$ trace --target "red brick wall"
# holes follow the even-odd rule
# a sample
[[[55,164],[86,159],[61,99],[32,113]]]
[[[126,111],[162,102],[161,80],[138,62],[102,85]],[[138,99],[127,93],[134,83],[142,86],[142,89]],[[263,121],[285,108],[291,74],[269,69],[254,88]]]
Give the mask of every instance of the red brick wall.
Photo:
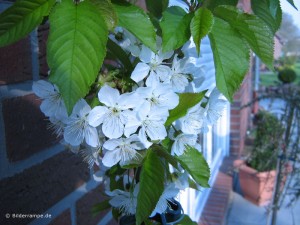
[[[251,102],[253,93],[252,84],[252,72],[250,71],[247,75],[243,82],[239,91],[235,94],[233,103],[231,105],[230,129],[230,153],[233,155],[239,155],[242,153],[247,132],[251,122],[251,115],[252,107],[242,107]]]
[[[252,107],[242,107],[249,103],[250,103],[253,97],[253,81],[252,83],[253,75],[253,71],[252,67],[253,63],[252,58],[251,58],[249,71],[242,84],[238,92],[235,94],[233,103],[231,105],[231,119],[230,124],[231,122],[230,131],[230,154],[235,155],[240,155],[242,152],[245,144],[245,140],[248,128],[251,126],[251,117]],[[247,0],[239,0],[238,7],[244,10],[245,12],[250,13],[252,12],[251,5],[251,1]]]

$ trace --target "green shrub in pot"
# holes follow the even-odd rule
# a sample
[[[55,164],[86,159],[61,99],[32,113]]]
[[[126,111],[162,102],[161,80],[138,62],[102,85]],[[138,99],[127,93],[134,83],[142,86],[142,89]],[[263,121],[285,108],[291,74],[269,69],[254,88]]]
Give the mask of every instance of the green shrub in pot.
[[[259,172],[267,171],[271,170],[276,169],[277,156],[278,150],[280,146],[281,141],[284,130],[283,126],[276,116],[266,111],[259,111],[255,118],[255,122],[256,126],[255,135],[254,145],[251,151],[250,156],[247,161],[247,164],[251,167],[255,169]]]
[[[297,77],[295,70],[291,69],[293,68],[286,67],[284,68],[280,70],[279,69],[278,75],[278,79],[282,82],[286,84],[287,83],[291,83],[295,81],[296,79],[296,75]]]

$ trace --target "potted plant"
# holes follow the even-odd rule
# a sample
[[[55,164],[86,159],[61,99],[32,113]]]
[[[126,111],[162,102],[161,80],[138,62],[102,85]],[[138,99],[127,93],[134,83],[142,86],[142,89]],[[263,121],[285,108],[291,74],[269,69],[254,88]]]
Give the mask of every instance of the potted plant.
[[[280,121],[272,114],[266,111],[259,111],[255,118],[255,136],[253,145],[250,147],[250,151],[245,160],[238,160],[234,161],[235,168],[238,168],[239,174],[239,180],[242,192],[246,199],[257,205],[266,205],[271,201],[276,178],[276,169],[278,153],[284,130]]]

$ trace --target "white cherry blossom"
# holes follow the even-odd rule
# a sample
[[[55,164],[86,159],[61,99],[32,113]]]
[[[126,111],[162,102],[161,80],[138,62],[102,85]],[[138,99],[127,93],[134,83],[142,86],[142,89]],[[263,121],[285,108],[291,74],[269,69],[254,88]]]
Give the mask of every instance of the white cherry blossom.
[[[145,46],[142,46],[142,49],[139,57],[142,62],[138,63],[135,68],[131,75],[131,79],[132,79],[136,82],[138,82],[142,80],[149,75],[148,79],[152,83],[154,79],[157,82],[162,82],[168,79],[170,75],[171,71],[170,67],[166,65],[164,65],[163,60],[170,58],[172,56],[173,52],[162,53],[162,51],[160,51],[156,54],[150,50],[150,49]]]
[[[141,98],[147,101],[151,104],[151,106],[161,107],[165,107],[169,109],[169,110],[174,108],[178,105],[179,101],[179,99],[178,95],[173,92],[172,88],[169,84],[155,83],[151,86],[147,87],[141,87],[136,90],[136,93],[140,95]]]
[[[158,202],[157,203],[155,208],[151,214],[150,217],[152,217],[156,215],[157,213],[160,214],[161,214],[166,211],[168,206],[169,206],[168,201],[172,201],[172,199],[176,197],[178,195],[179,191],[179,189],[175,187],[175,184],[173,183],[169,183],[171,184],[167,185],[164,191],[160,197]]]
[[[188,134],[192,134],[196,135],[200,133],[203,126],[203,123],[205,123],[205,110],[201,105],[199,102],[198,104],[188,110],[187,114],[182,118],[179,119],[179,126],[184,133]]]
[[[119,208],[122,213],[126,215],[131,215],[136,214],[137,201],[137,197],[139,190],[139,184],[137,184],[134,189],[133,192],[130,192],[117,189],[111,192],[106,192],[108,195],[112,197],[112,198],[109,202],[112,207]]]
[[[127,109],[132,109],[139,105],[138,97],[133,93],[126,93],[121,95],[117,89],[114,89],[107,85],[104,85],[100,90],[98,94],[99,101],[105,106],[97,106],[93,108],[89,115],[88,119],[91,126],[96,127],[102,124],[102,130],[105,136],[109,138],[118,138],[122,136],[124,131],[124,126],[127,122],[127,115],[130,111]]]
[[[190,67],[186,67],[187,63],[187,61],[188,60],[184,59],[179,60],[176,54],[173,60],[171,71],[170,82],[174,91],[179,93],[184,92],[184,91],[187,85],[188,87],[189,81],[189,74],[191,71],[187,69],[192,68]]]
[[[177,135],[174,140],[174,142],[171,149],[171,154],[174,155],[174,154],[178,156],[183,155],[186,148],[186,145],[193,146],[195,146],[197,142],[197,135],[193,134],[187,134],[183,133],[178,135]]]
[[[206,107],[206,116],[208,124],[212,125],[217,122],[217,121],[222,115],[222,113],[224,109],[226,106],[227,100],[225,100],[223,95],[219,92],[217,88],[215,88],[211,93],[209,97],[209,100]]]
[[[59,120],[61,120],[67,118],[67,111],[63,100],[61,94],[60,94],[57,86],[43,80],[39,80],[39,81],[33,83],[32,89],[35,94],[43,100],[40,106],[41,111],[48,117],[54,117]]]
[[[163,107],[151,107],[151,104],[149,102],[145,102],[137,111],[136,116],[131,116],[129,121],[125,127],[125,135],[128,136],[136,131],[140,127],[138,134],[139,138],[146,148],[150,147],[153,143],[148,140],[148,138],[153,141],[159,140],[163,140],[167,135],[166,129],[164,125],[165,121],[166,121],[169,114],[167,108]]]
[[[85,100],[81,99],[76,104],[73,109],[73,111],[67,122],[67,124],[64,131],[64,138],[66,142],[74,146],[80,145],[84,140],[85,140],[87,144],[93,147],[97,147],[99,145],[99,141],[97,129],[94,127],[90,126],[88,120],[88,116],[91,110],[91,108],[87,103]]]
[[[145,148],[143,144],[140,141],[137,135],[133,135],[128,138],[111,139],[106,141],[103,146],[106,150],[108,150],[105,154],[102,161],[105,166],[110,167],[111,167],[119,162],[120,162],[121,165],[124,165],[129,161],[137,158],[139,153],[137,151]]]
[[[88,145],[84,148],[79,151],[79,152],[82,156],[84,161],[89,165],[89,169],[90,167],[91,169],[96,162],[97,165],[99,160],[100,162],[100,158],[99,154],[101,151],[102,144],[100,142],[99,146],[95,147],[88,146]]]

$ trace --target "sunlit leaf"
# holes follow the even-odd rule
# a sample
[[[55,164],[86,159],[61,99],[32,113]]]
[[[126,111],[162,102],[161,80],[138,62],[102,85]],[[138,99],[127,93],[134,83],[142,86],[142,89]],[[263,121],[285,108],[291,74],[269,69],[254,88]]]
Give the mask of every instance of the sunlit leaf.
[[[201,153],[196,149],[192,147],[188,146],[187,146],[184,154],[181,155],[176,157],[179,161],[181,165],[192,177],[200,186],[205,187],[210,187],[208,183],[208,181],[210,177],[210,169],[205,159]]]
[[[155,52],[157,51],[156,46],[156,35],[154,27],[148,15],[140,8],[134,5],[132,5],[124,1],[111,1],[114,3],[113,5],[118,17],[119,21],[118,25],[125,28],[133,34],[145,45]]]
[[[250,54],[249,49],[239,33],[234,29],[226,22],[216,17],[213,28],[209,35],[209,37],[212,48],[216,70],[216,83],[219,91],[228,99],[232,101],[234,93],[238,90],[248,70],[249,66],[249,56]]]
[[[93,4],[88,1],[84,1],[74,5],[73,0],[65,0],[55,6],[50,16],[50,31],[47,48],[47,58],[49,66],[51,70],[50,76],[50,80],[58,86],[63,98],[69,113],[71,112],[73,107],[78,100],[86,95],[89,91],[90,87],[95,80],[97,76],[106,53],[106,46],[108,31],[105,22]]]
[[[278,30],[281,24],[282,16],[282,11],[280,5],[280,1],[278,0],[272,0],[273,4],[271,4],[271,2],[267,0],[252,0],[251,3],[251,7],[254,13],[266,23],[272,31],[274,35],[277,30]]]
[[[167,120],[165,123],[166,127],[167,126],[171,125],[174,121],[186,115],[188,109],[194,106],[202,100],[206,92],[207,91],[202,91],[204,92],[196,93],[182,93],[178,94],[179,96],[179,103],[174,109],[170,110],[168,119]]]
[[[229,23],[232,28],[236,29],[247,42],[252,50],[256,53],[261,60],[271,69],[273,69],[273,63],[274,41],[274,37],[272,32],[270,29],[265,23],[261,21],[261,19],[254,15],[243,13],[232,7],[221,6],[215,9],[215,14],[219,17],[225,20]]]
[[[118,18],[112,4],[110,0],[90,0],[97,8],[100,12],[101,16],[103,17],[109,30],[113,30],[116,26],[118,23]]]
[[[210,31],[212,28],[214,19],[212,13],[207,9],[203,8],[199,8],[195,13],[190,25],[191,32],[194,42],[196,46],[197,51],[198,55],[200,51],[200,43],[201,39],[205,37]]]
[[[162,33],[162,47],[164,52],[167,52],[176,49],[180,47],[186,42],[190,39],[191,34],[190,29],[190,23],[193,16],[193,14],[191,13],[187,14],[183,9],[177,6],[173,6],[169,8],[164,12],[163,13],[163,17],[160,24],[161,25]]]

